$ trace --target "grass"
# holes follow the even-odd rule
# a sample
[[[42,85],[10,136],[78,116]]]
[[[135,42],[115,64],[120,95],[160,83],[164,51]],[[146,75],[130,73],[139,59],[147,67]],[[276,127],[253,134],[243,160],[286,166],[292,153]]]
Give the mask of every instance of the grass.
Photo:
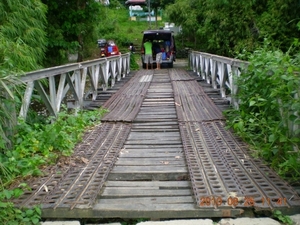
[[[118,8],[119,9],[107,7],[105,11],[105,15],[103,20],[99,26],[99,31],[98,35],[99,39],[101,38],[110,39],[114,39],[119,47],[121,52],[125,52],[129,51],[128,48],[130,43],[133,43],[137,51],[139,51],[143,37],[142,32],[148,29],[157,29],[164,26],[164,21],[151,22],[151,28],[149,22],[137,20],[135,21],[130,20],[128,8],[124,7]]]

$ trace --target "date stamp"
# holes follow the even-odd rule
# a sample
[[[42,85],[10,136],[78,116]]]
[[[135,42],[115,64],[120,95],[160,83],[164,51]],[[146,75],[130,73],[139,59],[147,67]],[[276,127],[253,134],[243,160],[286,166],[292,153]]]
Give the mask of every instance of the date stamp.
[[[225,199],[219,196],[202,196],[204,197],[200,197],[200,206],[202,207],[209,206],[218,207],[223,205],[226,206],[231,206],[235,207],[239,205],[242,206],[246,207],[250,207],[254,206],[258,203],[262,205],[262,206],[267,205],[271,206],[273,204],[280,206],[287,206],[287,199],[285,198],[268,198],[262,197],[259,201],[255,202],[257,201],[252,197],[248,196],[242,197],[233,197],[231,196]]]

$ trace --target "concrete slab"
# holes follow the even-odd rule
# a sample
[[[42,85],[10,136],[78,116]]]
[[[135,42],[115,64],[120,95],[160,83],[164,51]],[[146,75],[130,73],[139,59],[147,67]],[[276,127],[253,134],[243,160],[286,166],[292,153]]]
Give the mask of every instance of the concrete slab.
[[[80,222],[78,221],[48,221],[44,222],[41,222],[41,225],[80,225]]]
[[[191,219],[189,220],[180,220],[162,221],[149,221],[137,223],[137,225],[184,225],[182,224],[187,225],[212,225],[214,224],[212,220],[208,219]]]
[[[300,225],[300,214],[298,214],[294,215],[290,216],[290,218],[293,220],[294,224],[295,225]]]
[[[270,218],[238,218],[234,219],[223,219],[216,225],[282,225],[279,222]]]

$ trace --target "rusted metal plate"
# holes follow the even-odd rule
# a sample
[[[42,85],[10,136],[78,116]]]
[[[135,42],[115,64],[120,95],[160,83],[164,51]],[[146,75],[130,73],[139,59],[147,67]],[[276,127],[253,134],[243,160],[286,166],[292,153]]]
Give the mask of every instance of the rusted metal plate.
[[[180,130],[194,192],[198,207],[206,208],[231,207],[246,207],[267,208],[272,209],[285,207],[289,208],[293,206],[300,205],[300,199],[296,192],[285,182],[259,160],[253,159],[248,152],[248,147],[228,130],[224,128],[225,126],[221,112],[206,96],[202,94],[201,87],[195,85],[196,81],[185,79],[179,79],[177,72],[176,80],[172,81],[178,118],[180,122]]]
[[[175,103],[178,110],[177,109],[178,121],[204,121],[220,119],[224,119],[222,113],[216,105],[212,101],[204,92],[202,88],[198,85],[196,81],[186,81],[173,81],[172,83],[174,90]]]
[[[198,207],[207,207],[216,208],[221,206],[238,207],[248,207],[267,208],[271,209],[281,207],[290,207],[300,205],[300,200],[295,191],[285,182],[276,175],[272,170],[267,167],[259,160],[255,160],[248,155],[246,146],[238,139],[225,129],[222,121],[204,121],[200,122],[189,122],[180,124],[180,130],[182,135],[185,152],[190,172],[190,175]]]
[[[128,82],[116,93],[102,106],[110,111],[106,116],[100,121],[107,122],[112,122],[116,121],[127,122],[131,122],[136,116],[140,108],[153,76],[151,72],[146,70],[144,70],[136,73],[134,77]]]
[[[28,191],[15,203],[19,206],[23,206],[30,207],[30,206],[42,204],[43,208],[48,208],[55,209],[58,207],[73,209],[74,207],[87,208],[92,206],[98,194],[115,162],[124,142],[129,134],[131,125],[124,123],[107,123],[99,126],[89,135],[85,139],[76,151],[79,155],[84,151],[84,159],[81,158],[83,163],[74,165],[62,174],[57,174],[53,173],[36,183],[31,183],[34,188],[30,191]]]

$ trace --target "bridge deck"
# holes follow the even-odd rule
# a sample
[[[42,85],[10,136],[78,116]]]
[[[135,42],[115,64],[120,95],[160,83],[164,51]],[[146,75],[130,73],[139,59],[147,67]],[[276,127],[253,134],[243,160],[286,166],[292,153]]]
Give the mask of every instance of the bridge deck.
[[[58,166],[54,167],[47,176],[32,181],[32,191],[28,191],[16,203],[21,206],[31,206],[35,204],[42,204],[44,218],[182,218],[205,217],[234,217],[253,210],[271,211],[276,208],[288,214],[300,212],[300,198],[292,188],[259,160],[250,157],[247,146],[224,127],[224,119],[221,111],[212,101],[198,84],[196,80],[185,71],[180,69],[165,69],[161,70],[140,70],[103,105],[110,110],[100,124],[87,133],[82,143],[76,147],[73,160],[65,170]]]

